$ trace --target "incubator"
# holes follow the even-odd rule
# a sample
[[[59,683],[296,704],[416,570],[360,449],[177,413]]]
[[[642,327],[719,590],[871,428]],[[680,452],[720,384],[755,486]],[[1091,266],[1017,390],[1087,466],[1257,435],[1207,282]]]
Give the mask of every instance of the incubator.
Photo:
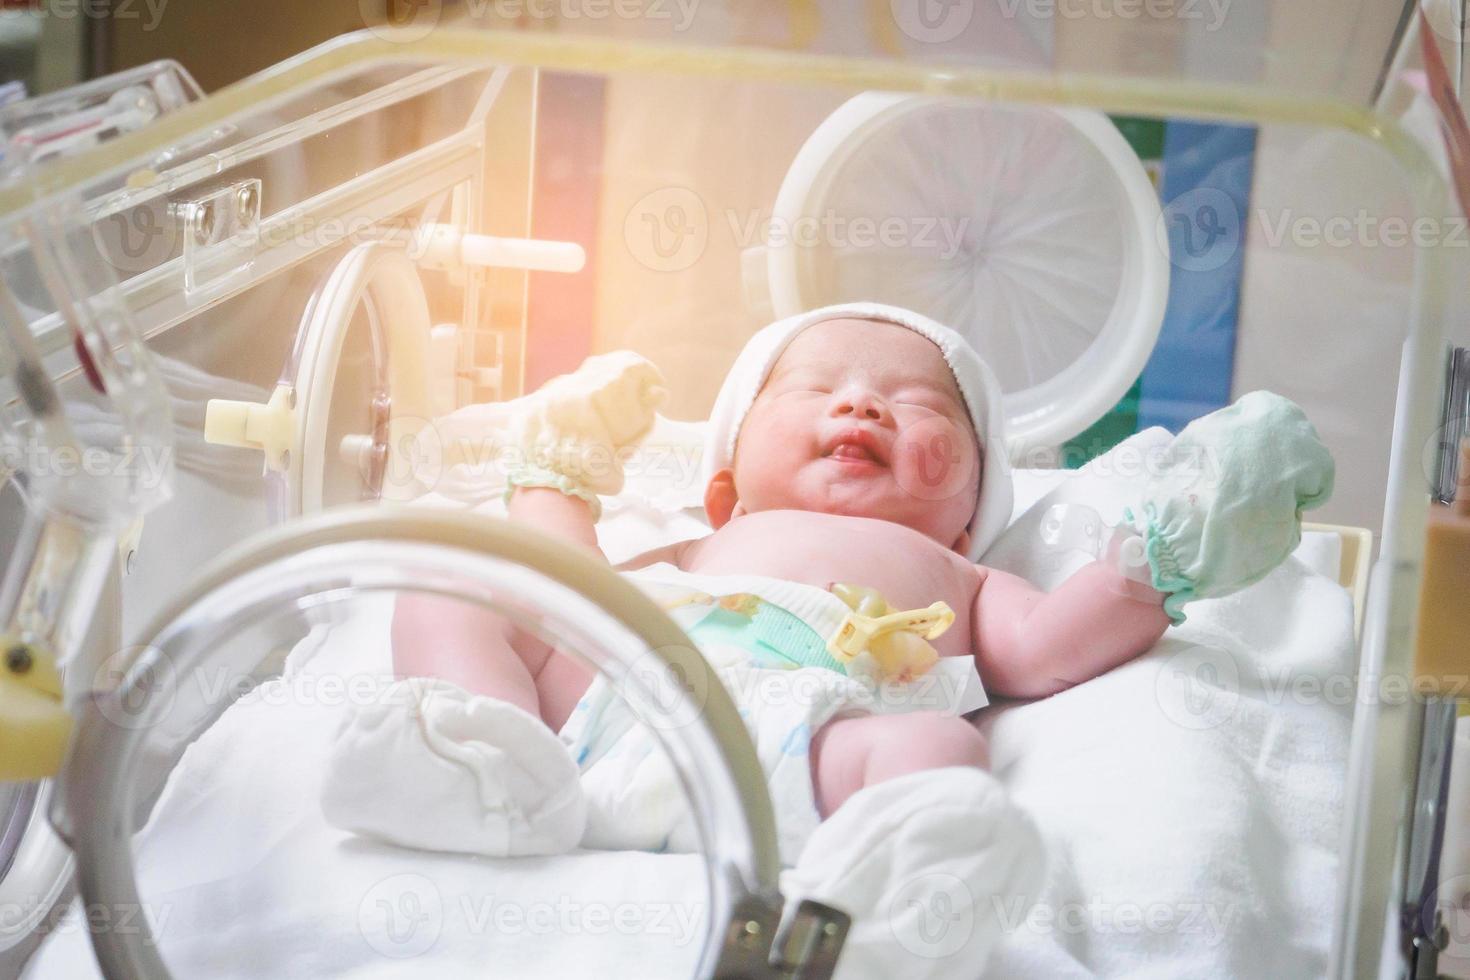
[[[1463,260],[1445,238],[1416,237],[1399,248],[1326,248],[1272,232],[1293,204],[1318,221],[1380,207],[1390,216],[1451,220],[1437,130],[1412,135],[1426,105],[1400,89],[1338,100],[1266,68],[1172,78],[1122,70],[1087,78],[991,58],[925,57],[921,45],[867,56],[475,31],[443,25],[349,35],[206,98],[178,66],[164,62],[0,112],[0,437],[10,481],[0,502],[9,568],[0,595],[0,777],[0,962],[39,978],[502,972],[509,975],[865,976],[844,939],[859,924],[834,903],[784,901],[774,810],[737,708],[668,610],[580,552],[499,521],[499,486],[460,480],[436,423],[457,409],[521,396],[595,351],[637,349],[670,378],[671,401],[604,508],[600,540],[613,561],[704,532],[698,464],[704,417],[739,347],[766,321],[830,303],[873,300],[914,308],[962,331],[997,372],[1018,491],[1013,523],[983,561],[1055,583],[1117,518],[1129,479],[1163,436],[1146,425],[1208,411],[1221,350],[1169,330],[1191,303],[1238,314],[1234,388],[1271,387],[1302,402],[1336,452],[1344,496],[1280,573],[1172,634],[1139,663],[1043,702],[986,709],[999,773],[1066,859],[1047,884],[1046,916],[1012,920],[986,975],[1128,974],[1148,959],[1177,974],[1401,976],[1466,927],[1435,876],[1446,704],[1392,696],[1385,681],[1416,683],[1413,650],[1430,476],[1438,470],[1445,343]],[[476,858],[353,839],[319,813],[320,773],[343,703],[379,692],[396,597],[431,594],[491,610],[598,669],[655,735],[698,830],[694,854],[586,849],[547,858]],[[1160,163],[1124,135],[1167,125],[1213,127],[1186,155]],[[1358,396],[1335,381],[1367,366],[1384,374],[1376,429],[1333,408]],[[1183,394],[1149,386],[1158,357],[1199,382]],[[1095,738],[1114,752],[1106,766],[1077,746]]]

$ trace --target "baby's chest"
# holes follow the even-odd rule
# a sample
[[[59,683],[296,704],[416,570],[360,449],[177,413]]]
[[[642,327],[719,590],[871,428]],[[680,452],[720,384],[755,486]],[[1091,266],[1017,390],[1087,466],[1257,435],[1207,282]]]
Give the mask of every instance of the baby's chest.
[[[758,525],[737,529],[735,522],[703,542],[687,569],[708,574],[753,574],[799,582],[824,589],[839,582],[878,590],[894,609],[918,609],[941,600],[956,612],[956,622],[937,645],[943,654],[968,653],[970,611],[981,579],[975,567],[913,531],[890,535],[885,527],[848,528],[828,522],[784,525],[780,522],[762,522]],[[724,534],[729,530],[740,530],[739,534]]]

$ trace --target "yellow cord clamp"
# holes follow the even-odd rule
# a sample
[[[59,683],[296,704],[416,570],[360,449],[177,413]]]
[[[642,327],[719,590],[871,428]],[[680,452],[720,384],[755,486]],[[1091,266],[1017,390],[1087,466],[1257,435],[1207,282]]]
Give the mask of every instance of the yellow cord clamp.
[[[71,731],[72,719],[63,706],[61,678],[49,653],[34,645],[6,635],[0,635],[0,781],[31,781],[54,775],[60,769]]]
[[[941,601],[921,609],[894,612],[882,595],[873,589],[837,582],[830,588],[852,611],[842,621],[828,644],[828,650],[837,661],[847,664],[865,652],[872,657],[882,679],[906,681],[926,673],[938,661],[938,654],[928,642],[941,636],[954,622],[955,614],[947,604]]]

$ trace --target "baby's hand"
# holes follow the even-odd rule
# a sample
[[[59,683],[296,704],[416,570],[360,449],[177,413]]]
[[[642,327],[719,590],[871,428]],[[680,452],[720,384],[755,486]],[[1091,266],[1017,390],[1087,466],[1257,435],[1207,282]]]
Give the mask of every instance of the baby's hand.
[[[1299,544],[1302,510],[1320,505],[1330,497],[1336,473],[1332,456],[1299,406],[1281,396],[1259,391],[1242,396],[1233,405],[1193,420],[1169,443],[1134,502],[1125,510],[1125,517],[1144,538],[1153,582],[1170,594],[1165,606],[1174,622],[1184,622],[1183,604],[1194,600],[1229,595],[1261,579],[1284,560]]]
[[[624,477],[620,452],[643,438],[653,426],[657,409],[668,398],[662,375],[652,363],[632,351],[617,351],[589,357],[576,372],[553,379],[524,401],[524,410],[514,417],[512,443],[525,455],[521,469],[544,470],[570,481],[575,486],[595,494],[615,494],[622,489]]]

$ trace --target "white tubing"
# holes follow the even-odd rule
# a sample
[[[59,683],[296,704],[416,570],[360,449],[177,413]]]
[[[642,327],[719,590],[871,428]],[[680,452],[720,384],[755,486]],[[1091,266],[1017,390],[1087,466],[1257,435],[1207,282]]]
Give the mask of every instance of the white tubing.
[[[539,271],[571,273],[580,271],[585,265],[585,250],[577,243],[501,237],[466,233],[462,239],[460,253],[463,264],[473,266],[515,268]]]
[[[503,237],[463,232],[454,226],[439,224],[421,226],[416,233],[410,257],[425,265],[440,268],[467,266],[510,268],[549,272],[572,273],[582,271],[587,257],[582,246],[573,242]]]

